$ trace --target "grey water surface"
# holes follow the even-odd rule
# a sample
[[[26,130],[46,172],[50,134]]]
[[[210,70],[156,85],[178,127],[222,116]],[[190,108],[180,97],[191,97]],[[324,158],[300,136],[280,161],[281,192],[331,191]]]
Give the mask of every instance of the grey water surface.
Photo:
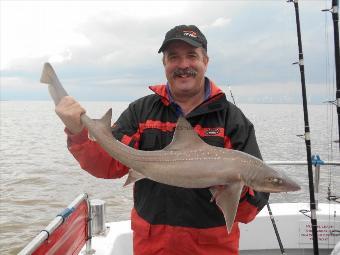
[[[123,188],[124,178],[116,180],[97,179],[81,169],[66,147],[66,138],[63,125],[54,112],[54,105],[49,101],[0,101],[0,108],[0,254],[16,254],[78,195],[85,192],[92,198],[104,199],[107,204],[107,220],[114,221],[129,219],[132,206],[132,186]],[[296,136],[304,133],[303,111],[301,105],[251,104],[238,105],[254,124],[258,141],[264,160],[306,160],[305,144],[303,139]],[[332,143],[330,139],[336,139],[337,130],[335,109],[325,105],[310,105],[309,110],[312,141],[312,153],[320,155],[323,160],[340,160],[338,144]],[[309,202],[307,167],[278,167],[285,171],[302,185],[302,190],[298,192],[285,194],[272,194],[269,202]],[[340,167],[328,167],[322,166],[320,200],[326,202],[327,190],[329,186],[334,194],[340,195]],[[93,118],[98,118],[105,113],[108,108],[113,107],[113,121],[117,119],[119,115],[127,106],[129,102],[83,102],[88,115]]]

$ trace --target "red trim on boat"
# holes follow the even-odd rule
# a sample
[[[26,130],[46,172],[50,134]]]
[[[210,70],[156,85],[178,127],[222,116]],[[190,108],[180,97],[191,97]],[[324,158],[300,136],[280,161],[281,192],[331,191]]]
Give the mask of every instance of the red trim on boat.
[[[88,209],[86,201],[83,201],[68,218],[66,218],[62,225],[59,226],[54,232],[49,235],[48,239],[37,248],[32,254],[37,255],[52,254],[57,255],[74,254],[78,254],[87,241],[88,235],[87,221],[88,219]]]

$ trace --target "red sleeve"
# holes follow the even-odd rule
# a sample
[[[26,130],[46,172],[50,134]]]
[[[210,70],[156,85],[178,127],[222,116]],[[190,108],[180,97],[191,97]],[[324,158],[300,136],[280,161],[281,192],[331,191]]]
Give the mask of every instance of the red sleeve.
[[[254,192],[251,188],[247,187],[246,186],[241,195],[241,197],[236,216],[235,221],[245,223],[247,223],[253,220],[256,216],[259,211],[257,207],[249,202],[247,199],[248,196],[255,196],[255,194]]]
[[[95,141],[91,141],[88,137],[88,131],[84,128],[82,132],[78,134],[74,135],[67,129],[64,130],[67,135],[67,146],[69,150],[74,157],[80,164],[81,168],[85,170],[95,177],[108,179],[119,178],[125,175],[128,171],[128,167],[122,164],[118,161],[113,158],[103,149]]]

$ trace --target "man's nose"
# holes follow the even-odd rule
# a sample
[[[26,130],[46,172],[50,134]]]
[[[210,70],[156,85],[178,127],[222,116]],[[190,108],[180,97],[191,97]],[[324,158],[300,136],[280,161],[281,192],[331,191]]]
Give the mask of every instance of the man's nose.
[[[179,59],[178,66],[179,68],[183,68],[183,69],[188,67],[190,66],[190,62],[188,58],[184,57],[182,57]]]

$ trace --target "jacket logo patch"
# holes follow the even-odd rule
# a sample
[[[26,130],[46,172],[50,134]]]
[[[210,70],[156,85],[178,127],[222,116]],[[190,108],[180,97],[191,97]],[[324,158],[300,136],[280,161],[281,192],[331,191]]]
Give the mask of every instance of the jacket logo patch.
[[[220,129],[218,128],[209,128],[211,129],[207,129],[205,132],[206,135],[209,136],[215,136],[219,134],[220,133]]]

